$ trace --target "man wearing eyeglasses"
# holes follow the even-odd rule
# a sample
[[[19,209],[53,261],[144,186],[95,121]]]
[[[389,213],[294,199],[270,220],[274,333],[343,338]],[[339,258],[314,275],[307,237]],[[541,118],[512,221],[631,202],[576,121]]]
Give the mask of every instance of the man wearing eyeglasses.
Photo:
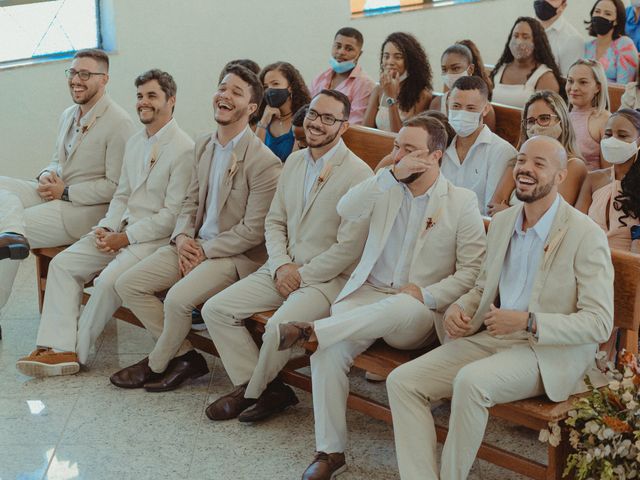
[[[264,222],[268,261],[260,270],[213,297],[203,306],[202,315],[235,389],[217,400],[205,410],[211,420],[224,420],[238,417],[240,421],[247,422],[262,420],[299,402],[293,391],[279,379],[278,374],[290,358],[290,352],[278,352],[277,324],[305,319],[310,321],[328,316],[331,304],[345,284],[362,251],[369,222],[344,220],[336,212],[337,202],[350,188],[372,175],[371,169],[345,146],[341,138],[348,127],[350,104],[347,96],[334,90],[322,90],[311,102],[303,124],[308,148],[292,153],[285,163],[270,210]],[[242,321],[255,313],[278,309],[267,323],[262,346],[259,350]]]
[[[60,118],[58,136],[51,163],[32,181],[0,176],[0,233],[0,255],[0,309],[7,303],[18,268],[18,263],[6,260],[26,258],[30,248],[52,247],[71,244],[87,233],[105,214],[118,184],[125,144],[135,129],[131,117],[104,92],[109,79],[109,58],[103,51],[95,49],[79,50],[66,73],[71,97],[75,104],[64,111]]]

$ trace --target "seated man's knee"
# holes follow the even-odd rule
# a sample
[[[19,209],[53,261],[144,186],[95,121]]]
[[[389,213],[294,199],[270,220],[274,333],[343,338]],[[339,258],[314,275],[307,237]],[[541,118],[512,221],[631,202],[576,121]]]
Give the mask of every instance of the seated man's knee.
[[[453,397],[460,399],[475,398],[484,397],[480,384],[481,372],[478,371],[473,364],[469,364],[459,370],[453,381]]]
[[[181,313],[189,313],[192,311],[193,307],[190,302],[186,301],[185,300],[184,296],[179,293],[176,289],[172,288],[167,292],[164,301],[164,312]]]

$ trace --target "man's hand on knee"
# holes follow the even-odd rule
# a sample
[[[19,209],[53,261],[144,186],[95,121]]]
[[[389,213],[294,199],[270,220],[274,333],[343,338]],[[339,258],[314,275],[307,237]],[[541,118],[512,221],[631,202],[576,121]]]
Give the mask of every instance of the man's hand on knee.
[[[407,294],[424,304],[424,297],[420,288],[416,284],[412,283],[408,283],[399,289],[398,294]]]
[[[129,245],[129,240],[126,233],[112,232],[107,232],[99,238],[96,234],[96,246],[98,250],[104,253],[116,253],[125,247]]]
[[[41,198],[48,201],[61,199],[65,188],[65,184],[59,176],[54,171],[49,174],[40,176],[39,183],[37,191]]]
[[[468,334],[471,328],[471,317],[465,314],[463,310],[456,304],[452,304],[445,313],[443,321],[443,325],[448,336],[453,339],[460,338]]]
[[[276,272],[275,286],[279,293],[286,298],[294,291],[300,288],[301,282],[302,280],[299,271],[299,266],[293,263],[291,263],[280,266]]]
[[[499,309],[492,304],[489,310],[485,315],[484,323],[487,327],[489,334],[494,335],[507,335],[519,331],[523,331],[527,328],[529,313],[527,312]]]

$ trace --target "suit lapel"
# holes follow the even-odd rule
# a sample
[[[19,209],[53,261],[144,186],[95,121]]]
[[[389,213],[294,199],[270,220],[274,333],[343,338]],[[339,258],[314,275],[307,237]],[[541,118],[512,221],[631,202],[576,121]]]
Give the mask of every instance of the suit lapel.
[[[209,136],[205,141],[200,148],[199,159],[197,168],[198,182],[198,208],[196,218],[197,229],[204,216],[204,210],[206,206],[206,202],[209,186],[210,169],[214,152],[214,142],[212,136]]]
[[[537,296],[541,285],[543,285],[550,270],[551,265],[561,243],[568,230],[567,221],[569,206],[562,198],[547,239],[545,242],[543,256],[535,279],[531,297]]]
[[[66,161],[70,161],[72,157],[77,150],[84,139],[88,134],[95,124],[98,118],[103,115],[106,110],[108,106],[108,101],[106,93],[98,102],[94,107],[94,111],[85,126],[82,127],[82,130],[78,139],[75,143],[70,151]]]
[[[76,115],[80,107],[78,105],[65,120],[65,122],[61,131],[61,135],[59,145],[59,164],[62,165],[68,159],[65,146],[67,136],[70,129],[71,129],[76,117]]]
[[[222,177],[222,182],[218,191],[217,214],[219,215],[227,201],[233,184],[233,178],[241,166],[240,163],[244,162],[250,143],[250,137],[248,129],[242,136],[234,148],[227,168]]]
[[[437,225],[437,223],[443,213],[444,199],[448,194],[448,186],[447,182],[441,174],[435,184],[429,198],[425,214],[419,227],[419,232],[413,253],[411,265],[413,265],[427,238]]]

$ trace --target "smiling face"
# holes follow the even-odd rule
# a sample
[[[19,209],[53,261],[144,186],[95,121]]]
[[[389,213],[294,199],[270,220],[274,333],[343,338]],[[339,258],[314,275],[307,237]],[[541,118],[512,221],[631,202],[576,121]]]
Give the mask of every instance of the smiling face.
[[[172,115],[172,111],[175,104],[175,97],[166,97],[157,80],[153,79],[141,85],[137,89],[137,98],[136,109],[141,123],[148,125],[155,124],[162,125],[168,122]]]
[[[382,70],[386,73],[395,73],[399,76],[403,74],[406,71],[405,60],[403,53],[394,43],[389,41],[384,45],[381,64]]]
[[[233,73],[229,73],[223,79],[213,97],[214,116],[217,123],[221,125],[229,125],[241,121],[248,122],[249,117],[257,110],[257,104],[251,102],[252,93],[250,85],[241,78]]]
[[[336,35],[332,46],[332,50],[331,54],[334,59],[339,62],[350,61],[357,61],[361,53],[361,48],[355,38],[342,35]]]
[[[570,103],[576,107],[588,107],[594,105],[594,100],[599,93],[601,88],[596,79],[592,69],[585,65],[578,64],[573,66],[568,72],[566,86],[566,90]]]
[[[72,78],[68,79],[68,84],[73,102],[79,105],[83,105],[91,102],[102,95],[109,78],[104,66],[92,57],[80,57],[73,60],[69,69],[78,72],[82,72],[101,73],[101,75],[91,75],[88,80],[82,80],[78,75],[74,75]]]
[[[522,146],[517,156],[513,174],[516,184],[516,197],[526,203],[531,203],[557,193],[558,186],[566,177],[566,154],[560,144],[552,138],[544,136],[536,136],[526,141]]]
[[[348,123],[344,121],[337,121],[332,125],[327,125],[322,123],[321,116],[326,115],[338,120],[345,120],[343,113],[343,104],[335,98],[322,94],[318,94],[310,103],[307,115],[311,112],[315,112],[318,116],[314,120],[310,120],[306,115],[303,124],[307,145],[311,148],[320,148],[331,145],[335,145],[341,136],[348,127]]]

